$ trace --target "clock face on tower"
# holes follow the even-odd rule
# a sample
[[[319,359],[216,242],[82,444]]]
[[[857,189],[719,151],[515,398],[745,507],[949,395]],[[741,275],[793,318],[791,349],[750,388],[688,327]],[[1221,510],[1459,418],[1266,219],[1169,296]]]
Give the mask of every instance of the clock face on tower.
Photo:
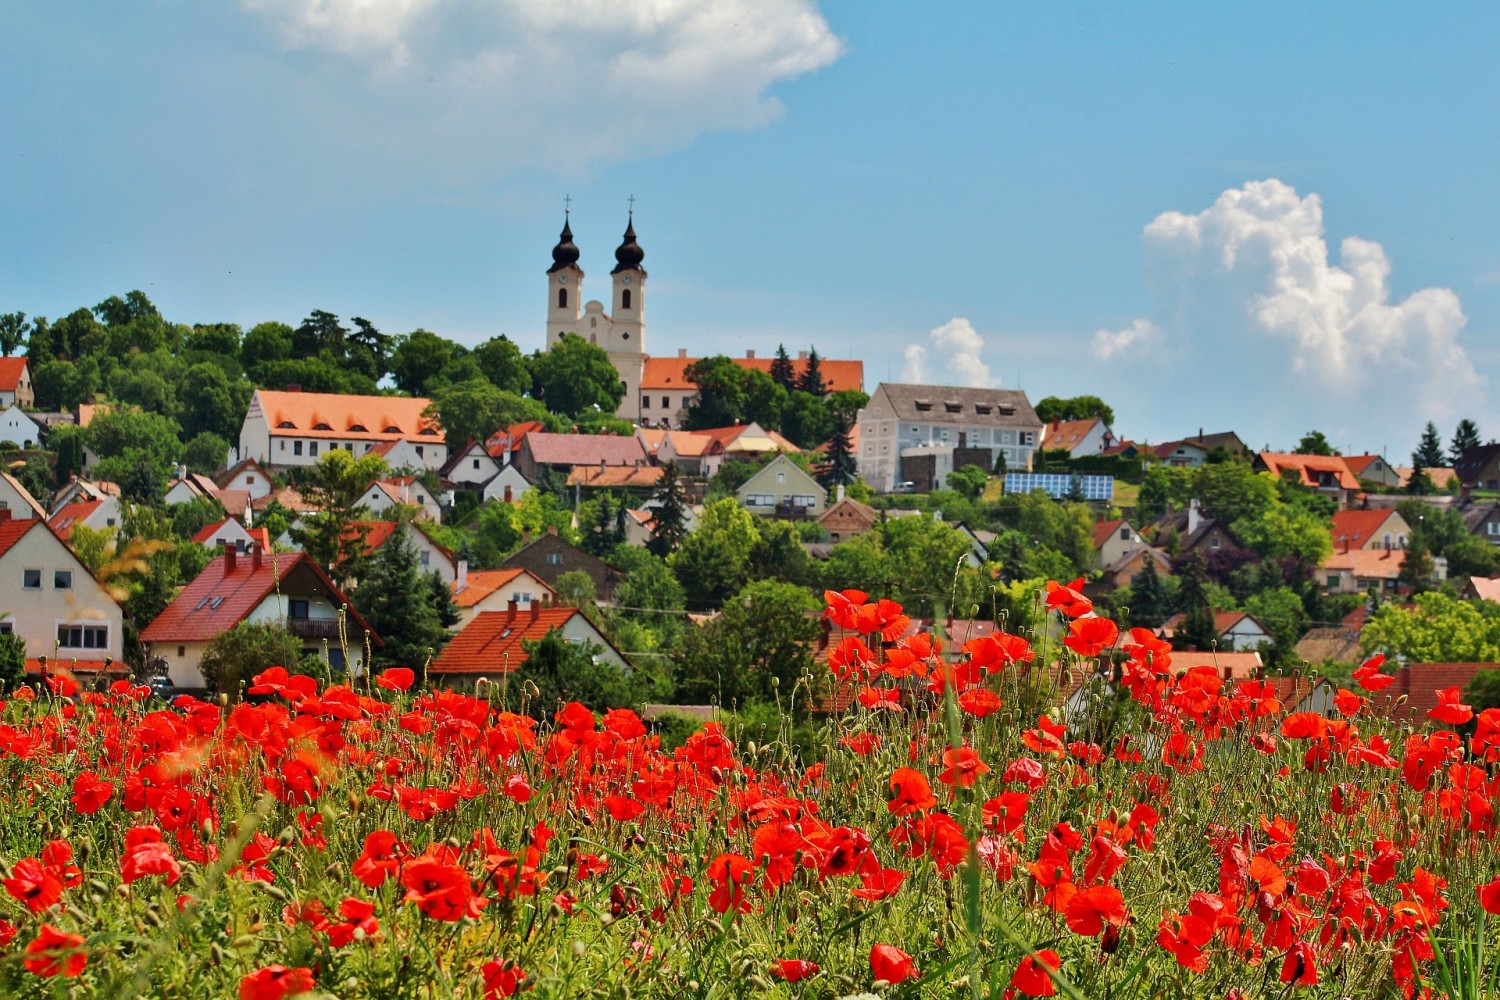
[[[622,283],[627,285],[631,283],[633,279],[627,275],[622,277]]]
[[[563,284],[567,283],[568,279],[566,275],[558,275],[558,282]]]

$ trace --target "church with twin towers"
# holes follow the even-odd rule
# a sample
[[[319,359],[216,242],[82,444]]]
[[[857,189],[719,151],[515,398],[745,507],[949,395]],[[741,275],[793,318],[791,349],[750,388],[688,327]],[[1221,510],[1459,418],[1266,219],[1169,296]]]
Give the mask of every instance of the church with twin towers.
[[[645,317],[647,270],[642,266],[645,254],[635,233],[632,204],[623,238],[614,253],[609,309],[599,299],[585,299],[579,247],[574,243],[570,213],[565,213],[565,222],[549,266],[546,347],[551,350],[565,334],[575,334],[604,349],[618,372],[624,393],[616,415],[642,427],[681,428],[698,388],[685,376],[685,369],[701,359],[680,348],[674,356],[652,357],[647,352]],[[863,388],[863,362],[820,359],[820,368],[828,391]],[[773,357],[769,352],[760,358],[753,350],[732,359],[738,366],[769,372]],[[798,376],[807,367],[808,353],[802,350],[792,361]]]

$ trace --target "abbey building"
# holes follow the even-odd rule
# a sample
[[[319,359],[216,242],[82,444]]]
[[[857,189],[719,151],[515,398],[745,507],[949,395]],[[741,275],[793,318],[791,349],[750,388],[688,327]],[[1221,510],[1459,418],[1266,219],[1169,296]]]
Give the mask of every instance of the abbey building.
[[[585,275],[578,262],[580,255],[567,217],[548,270],[548,302],[546,344],[549,351],[565,333],[574,333],[605,349],[617,371],[625,391],[616,415],[638,425],[673,428],[680,427],[697,392],[697,386],[686,378],[685,370],[701,358],[681,348],[673,356],[652,358],[647,352],[645,317],[647,273],[642,264],[645,255],[634,230],[632,213],[615,256],[609,310],[597,299],[584,300],[582,284]],[[863,388],[863,362],[822,359],[819,365],[828,391]],[[772,356],[757,357],[753,350],[733,359],[741,367],[770,371]],[[807,367],[807,353],[802,351],[792,364],[798,375]]]

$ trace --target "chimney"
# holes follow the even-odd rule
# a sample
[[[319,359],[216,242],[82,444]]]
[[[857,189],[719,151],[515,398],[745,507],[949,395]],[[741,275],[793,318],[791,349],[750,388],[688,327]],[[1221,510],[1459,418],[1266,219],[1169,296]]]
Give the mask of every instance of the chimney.
[[[799,351],[797,360],[802,361],[808,361],[808,351]]]
[[[530,605],[530,617],[533,622],[539,618],[541,607],[541,602],[533,601]]]
[[[468,562],[467,558],[460,558],[457,562],[457,573],[455,585],[455,592],[460,592],[466,588],[468,580]]]
[[[507,504],[513,503],[513,486],[507,485],[504,489],[503,501]]]
[[[1204,431],[1201,426],[1198,431],[1198,440],[1201,442],[1204,436]]]
[[[522,528],[522,535],[523,545],[531,543],[531,533],[529,528]]]
[[[678,348],[678,359],[687,359],[687,350],[684,348]]]
[[[0,523],[5,523],[10,521],[12,516],[11,510],[7,507],[0,507]]]
[[[1189,536],[1197,531],[1201,523],[1201,519],[1200,504],[1198,498],[1194,498],[1189,501],[1187,528],[1187,532]]]
[[[746,350],[746,359],[751,360],[755,359],[755,350]]]
[[[251,551],[252,565],[253,570],[257,571],[261,570],[263,558],[263,548],[260,542],[256,541],[252,545]]]
[[[558,529],[556,525],[549,525],[547,528],[547,534],[556,537],[558,534]]]
[[[507,602],[507,609],[509,617],[513,618],[518,610],[518,603],[516,599],[512,599]]]
[[[845,486],[841,483],[836,486],[836,502],[842,502],[845,498]]]
[[[222,542],[222,551],[225,562],[225,575],[228,576],[234,573],[236,566],[236,549],[230,541],[226,540]]]

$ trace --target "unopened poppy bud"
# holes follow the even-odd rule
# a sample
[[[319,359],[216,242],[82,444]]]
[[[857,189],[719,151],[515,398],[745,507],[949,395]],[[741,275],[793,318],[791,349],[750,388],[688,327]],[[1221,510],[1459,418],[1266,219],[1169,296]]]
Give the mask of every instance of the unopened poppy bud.
[[[757,974],[748,977],[748,981],[760,991],[769,991],[771,987],[768,981]]]
[[[779,688],[780,684],[780,680],[779,676],[772,676],[771,681],[773,688]]]
[[[211,840],[215,835],[213,819],[205,818],[200,825],[200,830],[203,841]]]
[[[601,927],[610,927],[615,921],[614,916],[608,912],[604,912],[598,917],[598,922]]]
[[[258,939],[255,934],[246,933],[234,938],[230,946],[236,950],[246,949],[254,946]]]
[[[115,888],[116,894],[123,899],[129,899],[133,897],[132,886],[127,884],[122,884]]]
[[[164,926],[164,921],[158,911],[154,907],[145,911],[144,919],[155,927],[159,929]]]
[[[276,899],[284,902],[290,899],[289,893],[282,887],[267,883],[262,884],[266,893]]]
[[[225,964],[226,957],[224,951],[216,941],[210,944],[210,958],[213,965]]]
[[[585,954],[587,949],[585,944],[580,940],[574,940],[571,945],[571,953],[576,958],[581,958]]]

